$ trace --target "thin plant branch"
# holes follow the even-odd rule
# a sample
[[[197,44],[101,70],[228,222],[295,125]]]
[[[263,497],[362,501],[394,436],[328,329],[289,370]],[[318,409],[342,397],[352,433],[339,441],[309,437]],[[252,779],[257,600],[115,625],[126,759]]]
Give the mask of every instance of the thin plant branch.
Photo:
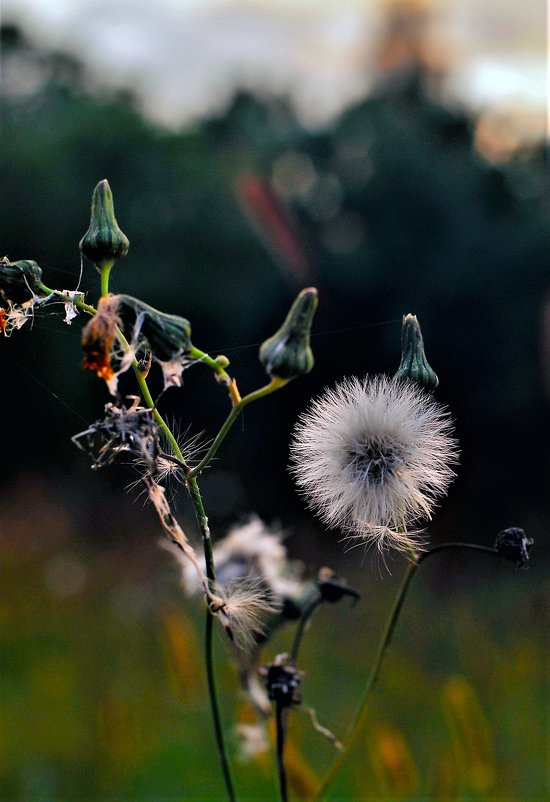
[[[335,759],[315,794],[310,798],[310,802],[316,802],[322,799],[342,765],[349,751],[355,742],[367,718],[367,702],[373,687],[378,679],[384,657],[394,632],[411,581],[421,563],[433,554],[446,549],[467,549],[498,555],[497,549],[473,544],[455,542],[437,545],[419,555],[415,554],[410,554],[410,561],[394,601],[377,649],[375,657],[354,716],[343,741],[344,749]]]

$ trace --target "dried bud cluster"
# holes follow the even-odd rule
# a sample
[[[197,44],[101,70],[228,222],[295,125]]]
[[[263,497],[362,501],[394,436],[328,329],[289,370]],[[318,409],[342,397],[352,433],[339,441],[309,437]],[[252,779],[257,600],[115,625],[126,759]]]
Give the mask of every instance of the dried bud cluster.
[[[276,656],[274,661],[270,664],[259,670],[264,679],[269,699],[276,702],[277,705],[285,708],[301,704],[301,698],[299,693],[299,689],[301,682],[301,674],[290,662],[289,654],[284,653]]]

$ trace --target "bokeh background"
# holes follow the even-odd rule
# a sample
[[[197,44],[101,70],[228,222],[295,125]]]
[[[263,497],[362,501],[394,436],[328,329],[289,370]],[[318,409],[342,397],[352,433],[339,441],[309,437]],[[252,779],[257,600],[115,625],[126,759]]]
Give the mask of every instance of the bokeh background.
[[[48,285],[73,290],[81,273],[78,241],[87,228],[91,190],[105,176],[112,184],[119,223],[131,241],[130,253],[113,271],[112,287],[191,320],[195,345],[227,356],[244,392],[264,382],[256,347],[278,327],[298,289],[314,284],[321,292],[314,337],[315,371],[245,412],[202,484],[215,537],[252,511],[286,529],[288,551],[312,577],[321,565],[330,564],[364,592],[360,606],[320,611],[303,646],[304,698],[335,733],[344,733],[404,565],[390,556],[390,575],[359,548],[345,554],[338,535],[318,526],[295,493],[287,468],[291,428],[310,398],[344,375],[395,371],[400,360],[400,316],[413,311],[422,323],[429,360],[441,379],[437,397],[451,407],[462,449],[458,477],[429,530],[432,542],[461,539],[489,545],[504,527],[521,525],[536,542],[529,571],[469,554],[434,556],[418,574],[372,703],[372,718],[334,791],[341,800],[542,800],[550,798],[547,746],[550,716],[548,648],[550,307],[550,226],[546,162],[545,11],[543,3],[484,2],[239,2],[235,0],[130,2],[4,0],[2,20],[2,243],[10,259],[36,259]],[[224,799],[212,743],[202,668],[201,605],[184,597],[172,558],[157,546],[160,533],[153,514],[127,486],[134,478],[123,465],[92,473],[69,439],[99,417],[108,398],[101,382],[80,370],[79,320],[69,328],[45,311],[29,326],[0,343],[4,421],[0,494],[2,675],[0,799],[30,802]],[[185,387],[165,394],[161,405],[183,432],[214,434],[226,415],[227,399],[207,370],[196,367],[185,374]],[[305,712],[291,719],[292,793],[302,799],[333,756],[332,746],[313,730]],[[260,760],[237,770],[244,799],[275,799],[270,761]],[[227,724],[245,715],[231,663],[220,638],[220,680]],[[81,287],[94,301],[99,285],[92,266],[85,263]],[[190,534],[195,526],[184,497],[177,508]],[[282,631],[267,656],[289,647],[290,631]]]

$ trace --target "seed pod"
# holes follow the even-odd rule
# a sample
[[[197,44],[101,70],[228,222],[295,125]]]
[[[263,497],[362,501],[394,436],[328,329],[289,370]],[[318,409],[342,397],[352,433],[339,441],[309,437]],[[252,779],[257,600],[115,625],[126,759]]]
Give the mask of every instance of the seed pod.
[[[15,304],[21,304],[32,299],[34,293],[38,294],[41,282],[42,270],[35,261],[29,260],[21,260],[12,263],[6,258],[0,260],[0,296],[9,301]]]
[[[295,300],[283,324],[276,333],[262,344],[259,353],[259,358],[270,377],[288,380],[310,372],[314,364],[314,359],[310,344],[310,337],[312,321],[318,302],[318,294],[316,288],[307,288],[302,290]]]
[[[419,323],[415,315],[409,314],[403,317],[402,336],[402,355],[400,365],[395,375],[396,379],[406,380],[414,382],[428,390],[433,390],[439,385],[439,379],[428,363],[425,355],[423,339]]]
[[[518,568],[524,567],[529,562],[529,553],[534,543],[533,539],[527,537],[523,529],[517,527],[513,527],[502,531],[497,536],[495,546],[498,552],[502,557],[515,563]]]
[[[127,254],[129,247],[129,241],[119,227],[115,217],[112,193],[108,181],[104,179],[98,183],[93,192],[92,200],[90,225],[87,232],[81,240],[79,246],[82,253],[99,267],[111,262]]]
[[[117,295],[119,313],[124,323],[129,323],[133,326],[139,326],[139,333],[146,339],[154,357],[161,362],[170,362],[189,351],[192,346],[190,338],[191,334],[191,325],[185,318],[160,312],[142,301],[127,295]]]

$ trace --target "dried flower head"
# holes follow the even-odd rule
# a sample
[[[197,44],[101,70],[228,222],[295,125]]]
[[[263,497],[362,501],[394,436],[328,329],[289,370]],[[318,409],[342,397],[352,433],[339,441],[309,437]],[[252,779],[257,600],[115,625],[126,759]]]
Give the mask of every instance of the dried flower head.
[[[527,537],[523,529],[516,527],[512,527],[500,532],[496,538],[495,547],[499,554],[506,559],[512,561],[519,568],[525,567],[529,561],[530,551],[534,543],[533,539]]]
[[[418,533],[406,531],[423,519],[429,519],[437,499],[445,493],[454,474],[450,466],[457,458],[457,445],[452,435],[452,425],[447,410],[422,389],[411,383],[380,376],[361,380],[354,378],[344,380],[333,389],[328,389],[302,416],[296,428],[291,450],[292,468],[299,488],[311,506],[328,525],[342,527],[349,538],[376,544],[381,550],[392,547],[405,551],[420,544]]]
[[[92,468],[96,469],[112,463],[120,453],[125,452],[138,459],[149,471],[155,468],[159,455],[159,447],[158,428],[153,416],[153,410],[140,406],[138,397],[131,397],[134,401],[130,407],[118,406],[112,403],[105,404],[105,416],[79,434],[73,436],[72,441],[93,458]]]
[[[98,304],[97,312],[88,322],[82,330],[82,345],[84,352],[83,368],[96,371],[97,376],[108,382],[114,378],[115,374],[111,361],[112,349],[117,327],[121,322],[118,313],[118,297],[110,295],[101,298]]]
[[[302,702],[299,690],[302,675],[293,664],[292,660],[288,654],[283,653],[276,656],[273,662],[259,670],[262,677],[263,676],[269,699],[276,702],[281,707],[289,707],[298,705]]]
[[[282,541],[283,533],[280,529],[270,528],[256,515],[252,515],[245,523],[233,526],[225,537],[214,546],[214,559],[218,584],[226,585],[235,579],[247,577],[262,581],[276,600],[283,604],[301,597],[304,591],[304,582],[301,577],[303,568],[300,562],[288,560],[287,550]],[[183,581],[187,593],[192,594],[197,590],[196,580],[193,573],[186,567],[183,576]]]
[[[230,639],[236,646],[245,651],[251,651],[255,644],[265,631],[265,622],[267,618],[278,610],[278,606],[264,584],[256,579],[248,577],[234,580],[225,585],[216,584],[209,600],[210,611],[217,616],[220,622],[225,628]]]

